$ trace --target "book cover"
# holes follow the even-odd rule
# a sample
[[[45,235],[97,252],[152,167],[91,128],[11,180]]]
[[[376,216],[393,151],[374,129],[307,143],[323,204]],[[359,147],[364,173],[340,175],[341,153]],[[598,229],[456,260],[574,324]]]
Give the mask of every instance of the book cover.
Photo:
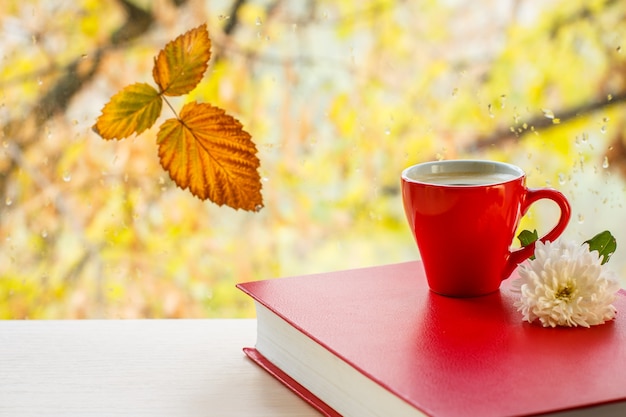
[[[421,262],[416,261],[389,265],[238,284],[239,288],[261,305],[381,387],[427,415],[440,416],[501,416],[542,414],[625,401],[626,396],[626,294],[621,290],[614,304],[618,311],[617,318],[609,323],[589,328],[546,328],[525,322],[513,305],[517,295],[510,290],[515,275],[504,281],[500,291],[486,296],[470,298],[451,298],[438,295],[428,289]],[[332,415],[332,409],[323,411],[315,394],[299,384],[264,358],[263,353],[251,348],[245,351],[253,359],[327,415]]]

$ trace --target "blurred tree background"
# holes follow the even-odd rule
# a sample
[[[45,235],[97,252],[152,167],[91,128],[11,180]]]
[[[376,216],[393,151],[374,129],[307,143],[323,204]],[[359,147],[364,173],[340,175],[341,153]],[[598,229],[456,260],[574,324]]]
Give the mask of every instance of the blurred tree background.
[[[377,1],[287,0],[4,0],[0,6],[0,318],[240,317],[253,315],[253,305],[233,287],[237,282],[418,259],[418,253],[405,222],[399,191],[399,172],[408,165],[433,159],[488,158],[515,163],[527,171],[529,186],[554,186],[571,199],[574,217],[565,235],[581,242],[608,228],[617,238],[618,248],[609,265],[618,271],[626,286],[626,49],[626,2],[615,0],[484,0],[473,2],[450,0]],[[150,81],[154,56],[169,40],[206,21],[213,44],[209,72],[190,98],[219,105],[242,122],[259,149],[265,208],[254,214],[206,203],[177,188],[158,164],[154,128],[135,138],[105,143],[90,128],[112,94],[131,83]],[[556,208],[541,202],[524,220],[522,227],[546,230],[555,220]]]

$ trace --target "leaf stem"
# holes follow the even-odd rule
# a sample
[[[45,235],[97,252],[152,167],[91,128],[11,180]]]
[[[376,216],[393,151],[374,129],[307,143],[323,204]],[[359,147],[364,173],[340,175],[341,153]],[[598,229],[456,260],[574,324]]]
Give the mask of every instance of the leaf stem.
[[[162,98],[167,105],[172,111],[174,114],[176,118],[176,119],[180,120],[180,119],[176,111],[171,104],[164,95]]]

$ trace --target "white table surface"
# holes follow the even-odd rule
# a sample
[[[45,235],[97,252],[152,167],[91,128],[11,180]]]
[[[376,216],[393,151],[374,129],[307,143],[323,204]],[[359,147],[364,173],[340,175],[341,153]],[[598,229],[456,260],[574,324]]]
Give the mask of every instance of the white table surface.
[[[0,321],[0,417],[49,416],[111,416],[173,416],[177,417],[214,416],[320,417],[317,412],[248,359],[242,351],[242,347],[254,345],[256,338],[256,321],[249,319],[202,320]]]

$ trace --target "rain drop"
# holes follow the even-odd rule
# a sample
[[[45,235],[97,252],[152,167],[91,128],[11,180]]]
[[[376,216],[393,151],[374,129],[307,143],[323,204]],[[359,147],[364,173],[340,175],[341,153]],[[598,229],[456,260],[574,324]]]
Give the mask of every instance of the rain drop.
[[[564,185],[566,183],[566,179],[564,174],[563,173],[559,173],[558,176],[558,181],[560,185]]]
[[[10,197],[6,197],[5,201],[5,205],[7,206],[11,206],[13,202],[11,198]]]
[[[45,230],[42,230],[41,235],[42,238],[46,239],[48,237],[48,233],[47,230],[43,229]]]
[[[388,127],[386,127],[384,131],[385,135],[390,135],[391,133],[391,129]]]
[[[452,91],[452,96],[455,97],[458,95],[458,88],[454,88]]]
[[[258,26],[262,25],[262,21],[260,17],[257,17],[255,23]]]
[[[506,104],[506,94],[502,94],[500,97],[500,105],[501,109],[504,109]]]
[[[257,212],[259,212],[263,209],[263,205],[262,204],[258,204],[256,205],[254,210]]]
[[[63,174],[63,178],[62,176],[64,182],[70,182],[71,180],[71,174],[67,171],[66,170]]]
[[[602,167],[605,169],[609,168],[609,163],[608,158],[606,155],[603,160]]]
[[[494,118],[495,117],[492,111],[492,104],[488,104],[488,113],[490,118]]]
[[[580,224],[584,223],[584,219],[585,220],[583,215],[582,214],[578,214],[577,219],[578,223]]]
[[[602,125],[600,129],[600,131],[602,134],[606,134],[607,130],[607,126],[606,125]]]
[[[549,119],[554,119],[555,117],[554,112],[549,109],[542,109],[542,110],[544,117],[548,118]]]

